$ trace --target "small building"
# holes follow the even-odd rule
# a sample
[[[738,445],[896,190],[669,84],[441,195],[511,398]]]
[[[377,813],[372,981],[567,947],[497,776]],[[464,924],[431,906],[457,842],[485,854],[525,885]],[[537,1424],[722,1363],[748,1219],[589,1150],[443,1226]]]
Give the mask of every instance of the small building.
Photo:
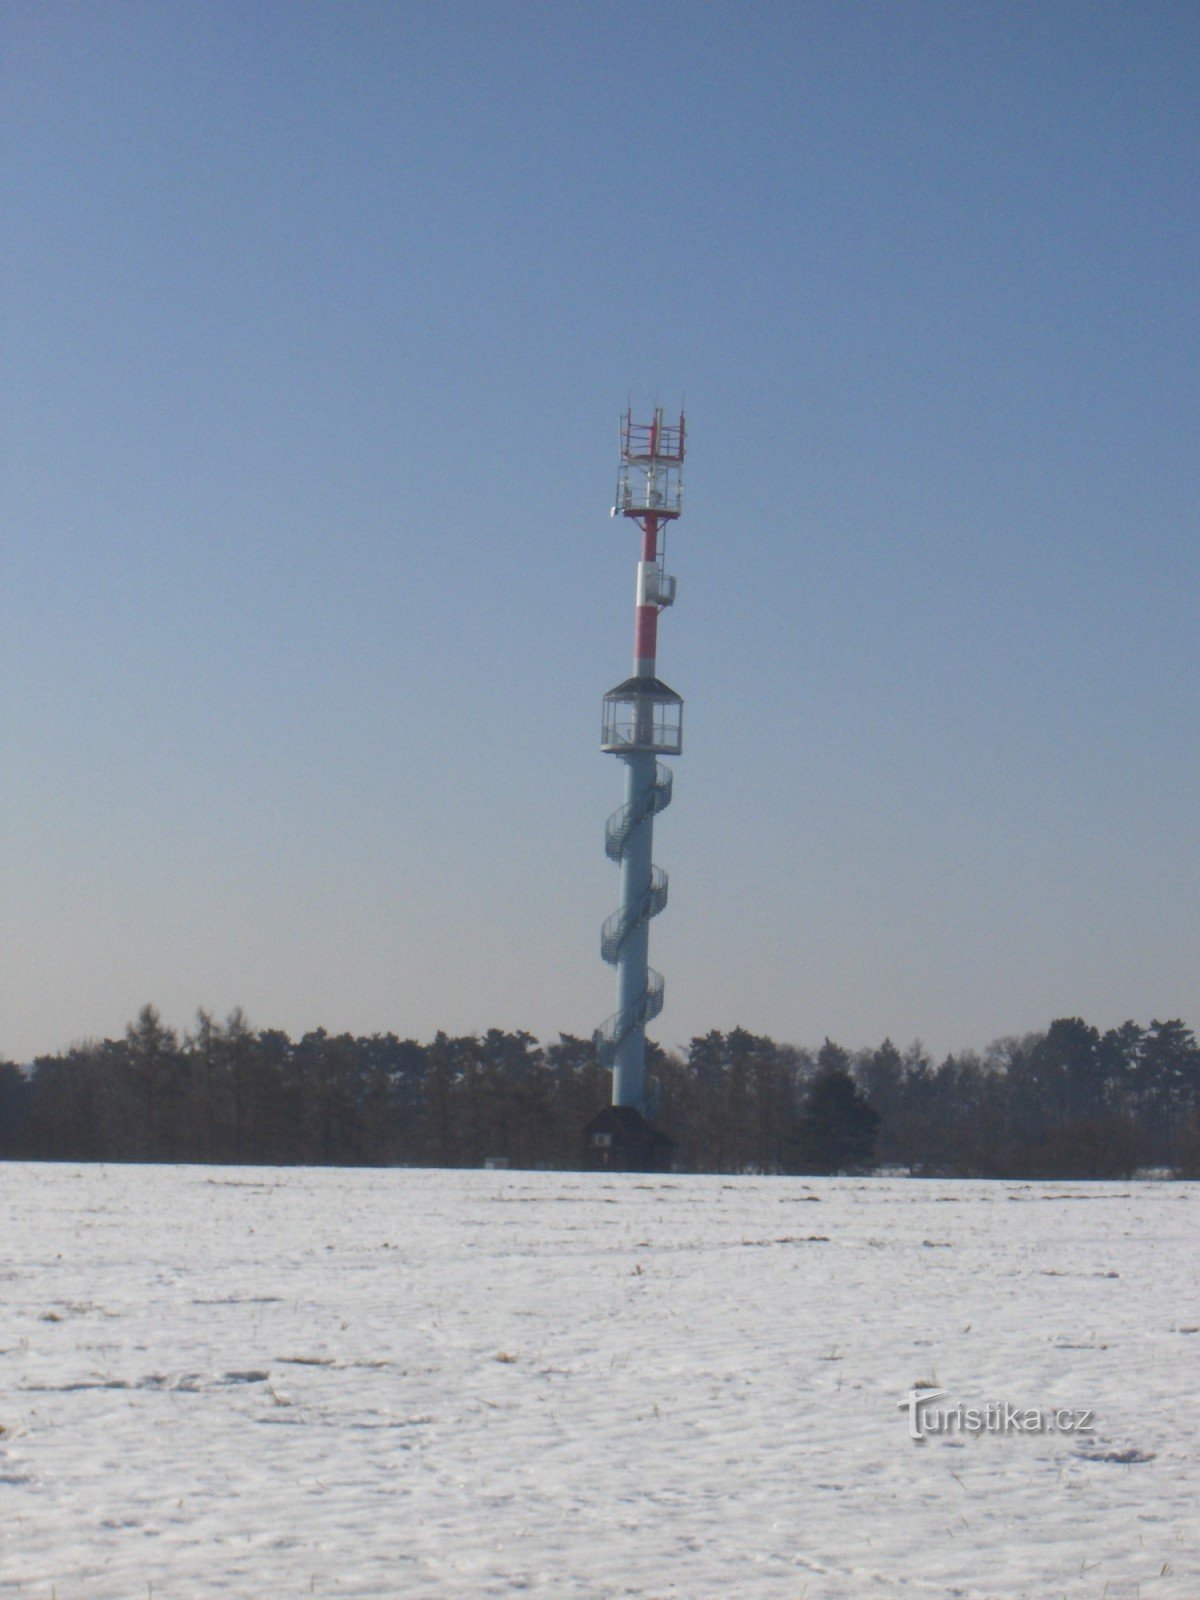
[[[591,1171],[636,1172],[671,1172],[676,1142],[667,1135],[654,1127],[634,1108],[625,1106],[609,1106],[600,1111],[586,1126],[584,1137],[584,1169]]]

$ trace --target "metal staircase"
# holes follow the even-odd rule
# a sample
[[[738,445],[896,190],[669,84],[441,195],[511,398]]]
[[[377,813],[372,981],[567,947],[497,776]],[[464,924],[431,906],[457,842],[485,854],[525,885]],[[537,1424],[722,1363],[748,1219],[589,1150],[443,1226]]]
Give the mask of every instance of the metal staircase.
[[[594,1040],[600,1065],[612,1069],[617,1049],[625,1037],[637,1026],[644,1025],[658,1016],[663,1009],[665,984],[662,975],[650,967],[647,972],[647,990],[640,1006],[635,1006],[624,1012],[615,1012],[595,1031]]]
[[[669,805],[672,797],[673,773],[662,762],[656,764],[655,780],[651,788],[636,800],[623,805],[613,812],[606,824],[605,850],[609,859],[620,862],[627,842],[635,827],[648,815],[656,815]]]
[[[663,763],[656,764],[652,782],[638,795],[612,813],[606,824],[605,850],[608,858],[621,863],[636,828],[666,808],[672,800],[673,774]],[[668,875],[662,868],[652,865],[649,887],[636,904],[619,908],[605,921],[601,933],[601,955],[606,964],[619,965],[622,947],[632,931],[661,912],[668,900]],[[601,1064],[611,1069],[619,1044],[630,1032],[657,1017],[663,1008],[665,984],[661,974],[648,967],[646,988],[639,1002],[612,1014],[593,1035]]]

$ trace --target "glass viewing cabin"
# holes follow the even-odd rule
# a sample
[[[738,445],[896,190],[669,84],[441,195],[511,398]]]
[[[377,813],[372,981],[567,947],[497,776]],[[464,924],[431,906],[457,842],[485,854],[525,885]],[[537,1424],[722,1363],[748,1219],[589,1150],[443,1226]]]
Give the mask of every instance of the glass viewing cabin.
[[[608,692],[603,700],[602,750],[607,753],[651,752],[660,755],[680,755],[682,748],[682,698],[659,679],[631,677]]]

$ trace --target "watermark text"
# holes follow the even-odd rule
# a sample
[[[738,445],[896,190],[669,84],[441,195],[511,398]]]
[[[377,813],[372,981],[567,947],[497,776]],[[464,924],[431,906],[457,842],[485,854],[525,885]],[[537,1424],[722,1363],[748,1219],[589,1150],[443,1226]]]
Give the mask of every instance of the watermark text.
[[[1089,1408],[1034,1408],[998,1401],[974,1404],[955,1403],[938,1404],[947,1400],[948,1391],[935,1388],[914,1388],[898,1404],[899,1409],[908,1411],[909,1437],[918,1443],[931,1436],[998,1434],[1088,1434],[1094,1429],[1094,1411]]]

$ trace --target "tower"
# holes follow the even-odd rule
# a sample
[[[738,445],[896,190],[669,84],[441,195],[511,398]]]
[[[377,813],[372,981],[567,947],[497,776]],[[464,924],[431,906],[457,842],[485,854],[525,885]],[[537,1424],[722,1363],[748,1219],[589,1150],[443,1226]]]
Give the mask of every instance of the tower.
[[[641,558],[638,562],[632,675],[604,696],[601,749],[619,757],[625,768],[624,802],[607,820],[605,853],[620,866],[620,905],[602,926],[601,957],[617,969],[617,1009],[595,1034],[600,1061],[613,1072],[612,1105],[650,1120],[657,1112],[657,1086],[645,1080],[645,1025],[663,1010],[664,980],[648,963],[649,923],[667,904],[668,875],[652,862],[653,818],[671,802],[672,773],[658,758],[682,753],[682,698],[657,677],[657,628],[659,613],[674,602],[676,582],[665,570],[666,529],[681,513],[685,426],[682,411],[677,424],[665,424],[660,406],[648,424],[634,424],[630,410],[622,419],[620,464],[613,516],[633,521],[641,533]]]

